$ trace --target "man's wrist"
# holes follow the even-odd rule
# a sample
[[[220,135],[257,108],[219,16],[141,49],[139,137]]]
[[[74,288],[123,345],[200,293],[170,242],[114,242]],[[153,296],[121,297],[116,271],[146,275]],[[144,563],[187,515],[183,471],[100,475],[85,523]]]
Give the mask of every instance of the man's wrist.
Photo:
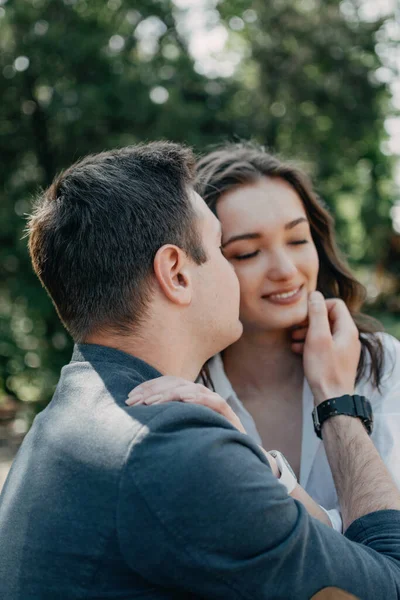
[[[362,432],[369,437],[367,432],[365,428],[360,419],[354,417],[349,415],[338,415],[333,418],[327,419],[321,426],[322,431],[324,435],[328,430],[330,435],[333,431],[336,437],[340,439],[340,433],[342,432],[347,434],[351,434],[358,435]]]

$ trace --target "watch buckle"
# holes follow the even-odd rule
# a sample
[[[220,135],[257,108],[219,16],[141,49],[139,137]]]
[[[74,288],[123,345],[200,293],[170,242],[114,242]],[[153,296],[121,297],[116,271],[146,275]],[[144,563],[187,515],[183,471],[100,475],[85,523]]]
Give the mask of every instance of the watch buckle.
[[[318,412],[317,407],[315,407],[312,412],[312,416],[314,424],[314,427],[319,430],[321,429],[321,427]]]

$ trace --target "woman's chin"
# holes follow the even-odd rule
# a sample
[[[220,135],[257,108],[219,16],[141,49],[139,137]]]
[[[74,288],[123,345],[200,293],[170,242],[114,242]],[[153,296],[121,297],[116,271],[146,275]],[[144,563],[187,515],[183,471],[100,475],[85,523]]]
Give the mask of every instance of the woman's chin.
[[[306,320],[308,316],[308,305],[303,303],[302,302],[302,306],[291,307],[292,310],[280,311],[281,314],[271,315],[267,322],[264,323],[264,326],[271,330],[290,329],[303,324]]]

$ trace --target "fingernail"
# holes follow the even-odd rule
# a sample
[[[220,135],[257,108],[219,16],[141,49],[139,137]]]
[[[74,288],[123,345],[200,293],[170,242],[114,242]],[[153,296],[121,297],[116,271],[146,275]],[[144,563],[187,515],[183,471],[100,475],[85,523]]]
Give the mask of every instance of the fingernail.
[[[142,401],[143,399],[143,395],[137,394],[136,395],[128,396],[128,399],[124,402],[128,405],[132,405]]]
[[[190,394],[186,394],[184,399],[185,401],[188,400],[194,400],[196,397],[196,395],[191,393]]]

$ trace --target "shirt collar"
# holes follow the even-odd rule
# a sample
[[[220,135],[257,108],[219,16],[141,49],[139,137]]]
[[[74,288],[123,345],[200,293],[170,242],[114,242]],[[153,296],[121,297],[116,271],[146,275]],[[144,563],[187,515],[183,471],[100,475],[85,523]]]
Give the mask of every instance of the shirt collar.
[[[151,379],[162,376],[160,372],[149,364],[134,356],[117,349],[105,346],[94,344],[76,344],[74,346],[71,363],[76,362],[103,363],[112,363],[120,367],[125,367],[136,371],[145,379]]]
[[[220,354],[216,354],[208,363],[211,379],[214,386],[215,390],[222,398],[227,399],[232,396],[236,395],[229,380],[226,375],[223,364],[222,359]]]

